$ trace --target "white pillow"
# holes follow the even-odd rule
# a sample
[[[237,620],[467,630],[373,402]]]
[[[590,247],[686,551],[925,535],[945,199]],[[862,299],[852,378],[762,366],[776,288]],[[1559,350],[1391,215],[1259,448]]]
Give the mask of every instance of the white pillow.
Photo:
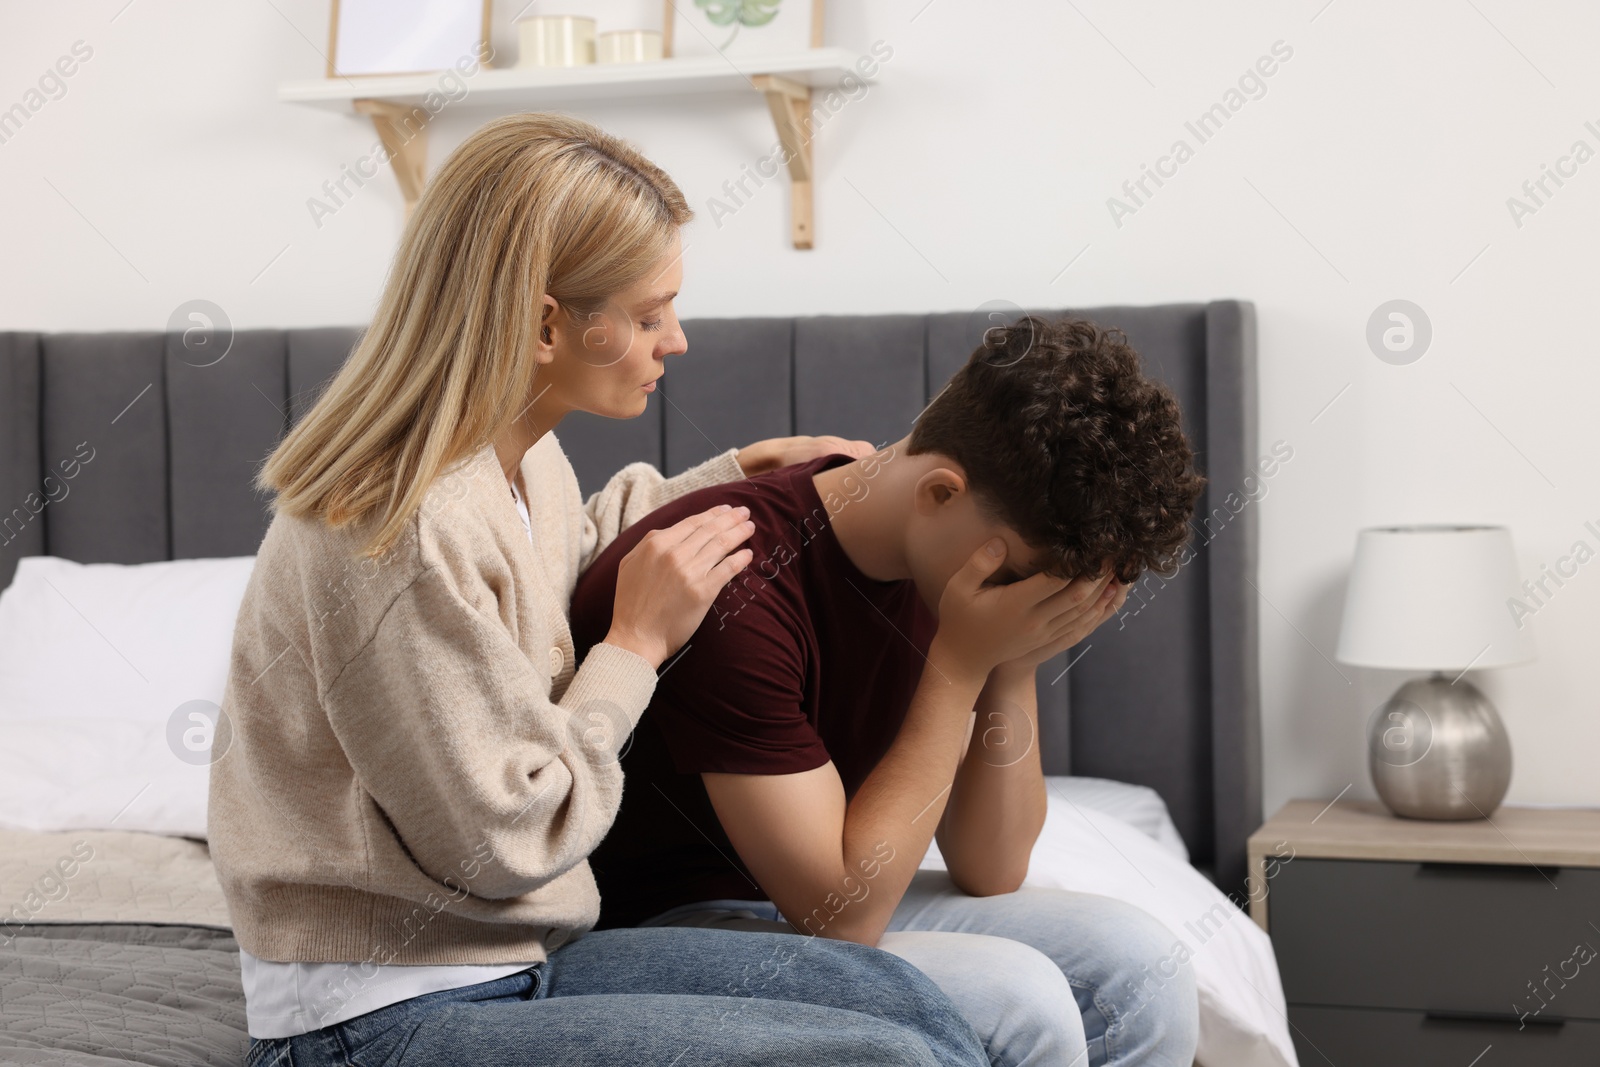
[[[1204,1067],[1298,1067],[1288,1028],[1285,998],[1269,937],[1202,874],[1145,833],[1116,818],[1067,799],[1051,779],[1046,823],[1033,850],[1026,885],[1075,891],[1116,898],[1139,907],[1168,927],[1176,945],[1181,940],[1193,966],[1199,993],[1200,1031],[1196,1062]],[[935,842],[921,864],[923,869],[947,870]]]
[[[77,830],[128,830],[204,839],[209,767],[179,761],[168,746],[165,724],[104,719],[10,720],[0,722],[5,744],[0,745],[0,826],[42,832]]]
[[[226,681],[235,624],[254,556],[135,564],[85,564],[37,555],[21,559],[13,582],[0,596],[0,759],[0,824],[31,830],[122,829],[204,838],[210,735]]]

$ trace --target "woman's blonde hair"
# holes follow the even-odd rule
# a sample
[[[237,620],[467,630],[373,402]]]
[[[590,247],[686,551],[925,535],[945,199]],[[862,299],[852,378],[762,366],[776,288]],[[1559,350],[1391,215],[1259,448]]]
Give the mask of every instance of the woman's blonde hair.
[[[529,112],[496,120],[473,133],[451,154],[428,184],[405,229],[375,317],[348,358],[314,405],[264,462],[255,479],[257,489],[274,492],[273,510],[321,518],[336,527],[378,516],[362,553],[370,558],[386,552],[421,505],[434,478],[454,461],[487,445],[521,416],[531,396],[538,365],[534,357],[546,293],[578,324],[601,311],[610,297],[642,279],[692,213],[674,181],[632,146],[579,119]]]

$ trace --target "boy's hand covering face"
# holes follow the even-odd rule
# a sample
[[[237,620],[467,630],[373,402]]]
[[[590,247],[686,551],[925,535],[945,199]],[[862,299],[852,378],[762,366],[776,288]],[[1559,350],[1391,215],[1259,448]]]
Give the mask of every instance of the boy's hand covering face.
[[[1109,572],[1099,578],[1081,577],[1067,587],[1082,585],[1099,590],[1098,595],[1085,603],[1074,624],[1068,627],[1057,640],[1041,646],[1018,658],[997,665],[997,669],[1025,671],[1030,674],[1039,665],[1085,639],[1102,624],[1119,611],[1126,599],[1130,586],[1111,578]]]
[[[1041,572],[1005,585],[989,584],[1005,562],[1007,549],[1004,539],[996,538],[979,547],[949,581],[939,601],[937,640],[945,653],[974,672],[986,674],[1000,664],[1035,665],[1080,641],[1119,607],[1127,588],[1113,582],[1109,568],[1099,577],[1084,577],[1070,582]]]

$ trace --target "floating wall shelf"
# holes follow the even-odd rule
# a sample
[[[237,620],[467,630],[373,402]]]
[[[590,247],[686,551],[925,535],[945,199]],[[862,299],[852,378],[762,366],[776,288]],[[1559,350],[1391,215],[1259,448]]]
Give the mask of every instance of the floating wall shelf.
[[[657,98],[661,96],[757,91],[765,97],[778,137],[786,149],[792,192],[792,239],[795,248],[809,248],[813,245],[811,104],[812,88],[833,89],[846,74],[870,83],[855,67],[857,56],[846,49],[825,47],[799,52],[739,59],[737,68],[725,57],[674,58],[640,63],[595,65],[566,68],[482,68],[464,81],[467,94],[448,104],[448,109],[509,112],[591,101]],[[279,88],[280,101],[370,116],[390,156],[409,213],[419,197],[425,180],[428,112],[422,105],[430,93],[439,93],[442,72],[399,75],[359,76],[283,83]]]

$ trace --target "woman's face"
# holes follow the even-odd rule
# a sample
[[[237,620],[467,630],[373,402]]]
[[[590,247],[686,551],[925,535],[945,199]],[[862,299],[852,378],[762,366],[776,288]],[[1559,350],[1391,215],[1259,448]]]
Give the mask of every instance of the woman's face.
[[[556,415],[577,409],[610,418],[632,418],[644,413],[649,395],[664,372],[665,357],[685,352],[687,347],[673,304],[683,279],[679,241],[675,236],[669,249],[636,284],[612,296],[605,309],[578,323],[546,296],[544,326],[549,328],[548,339],[542,333],[539,344],[540,369],[534,383],[534,407]]]

